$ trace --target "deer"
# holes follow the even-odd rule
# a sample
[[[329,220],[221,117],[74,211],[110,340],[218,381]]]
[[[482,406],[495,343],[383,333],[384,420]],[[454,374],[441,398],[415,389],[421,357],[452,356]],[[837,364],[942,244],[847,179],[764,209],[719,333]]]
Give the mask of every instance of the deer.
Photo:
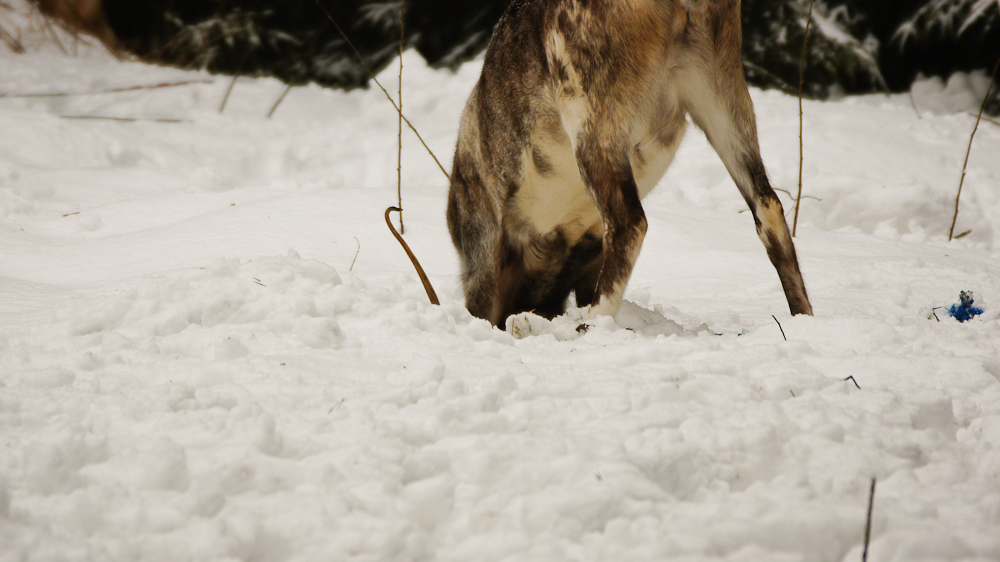
[[[658,183],[672,161],[687,127],[687,115],[705,134],[750,208],[759,238],[778,274],[791,314],[813,314],[781,203],[771,186],[760,154],[754,110],[742,65],[741,0],[514,0],[496,25],[479,78],[462,113],[449,188],[446,215],[449,232],[460,259],[462,285],[468,312],[504,330],[507,317],[528,311],[550,319],[564,313],[571,292],[585,320],[617,313],[648,228],[641,200]]]

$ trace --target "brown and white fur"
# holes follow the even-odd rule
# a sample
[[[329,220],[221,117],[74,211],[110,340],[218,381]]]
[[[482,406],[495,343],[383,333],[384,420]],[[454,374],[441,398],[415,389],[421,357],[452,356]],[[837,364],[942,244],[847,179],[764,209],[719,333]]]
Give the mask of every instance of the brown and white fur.
[[[661,178],[675,154],[686,127],[686,114],[707,136],[752,210],[758,233],[779,276],[792,314],[812,314],[781,204],[770,186],[759,151],[755,118],[742,67],[739,0],[514,0],[496,27],[479,80],[463,113],[454,161],[447,212],[448,227],[461,260],[466,305],[471,313],[502,327],[507,316],[529,310],[548,318],[563,313],[570,291],[589,316],[616,314],[648,227],[640,201]]]

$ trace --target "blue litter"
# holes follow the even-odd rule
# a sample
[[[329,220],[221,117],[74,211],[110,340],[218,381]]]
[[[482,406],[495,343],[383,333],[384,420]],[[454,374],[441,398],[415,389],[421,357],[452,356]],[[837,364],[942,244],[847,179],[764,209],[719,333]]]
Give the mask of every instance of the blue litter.
[[[972,291],[960,291],[960,302],[952,305],[948,310],[948,314],[956,319],[960,322],[964,322],[970,320],[975,316],[983,314],[983,309],[974,306],[974,296]]]

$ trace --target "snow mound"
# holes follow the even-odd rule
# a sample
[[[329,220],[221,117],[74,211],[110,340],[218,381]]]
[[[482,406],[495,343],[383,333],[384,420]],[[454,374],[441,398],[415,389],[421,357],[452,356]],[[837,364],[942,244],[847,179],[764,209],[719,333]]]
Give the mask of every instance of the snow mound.
[[[143,279],[135,287],[111,296],[97,299],[75,299],[59,306],[56,312],[57,319],[65,324],[71,336],[100,335],[104,349],[128,347],[129,342],[155,337],[171,341],[174,352],[183,351],[193,355],[203,355],[208,344],[217,359],[235,359],[249,354],[245,341],[263,333],[289,334],[292,341],[313,348],[338,347],[345,339],[336,319],[337,314],[350,309],[356,300],[355,292],[344,285],[334,269],[317,261],[303,260],[292,250],[286,256],[247,261],[220,259],[206,268],[184,272],[176,278],[160,276]]]
[[[550,334],[560,341],[572,340],[593,329],[601,331],[612,331],[623,328],[647,337],[682,335],[692,335],[707,328],[701,326],[697,331],[687,331],[679,324],[665,317],[660,310],[650,310],[630,301],[624,300],[613,318],[604,317],[591,320],[584,320],[584,309],[571,307],[563,314],[550,320],[529,312],[519,314],[507,318],[504,329],[516,338]]]

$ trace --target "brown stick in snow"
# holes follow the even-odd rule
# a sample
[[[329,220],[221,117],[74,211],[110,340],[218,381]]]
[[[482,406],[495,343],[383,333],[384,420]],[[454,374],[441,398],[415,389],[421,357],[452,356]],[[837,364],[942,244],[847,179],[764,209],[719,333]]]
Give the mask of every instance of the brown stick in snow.
[[[393,226],[389,217],[390,212],[396,211],[400,213],[401,209],[394,207],[390,207],[386,209],[384,216],[388,227],[397,240],[402,246],[416,270],[424,286],[426,292],[431,304],[439,305],[440,303],[436,294],[427,276],[419,262],[407,244]]]

